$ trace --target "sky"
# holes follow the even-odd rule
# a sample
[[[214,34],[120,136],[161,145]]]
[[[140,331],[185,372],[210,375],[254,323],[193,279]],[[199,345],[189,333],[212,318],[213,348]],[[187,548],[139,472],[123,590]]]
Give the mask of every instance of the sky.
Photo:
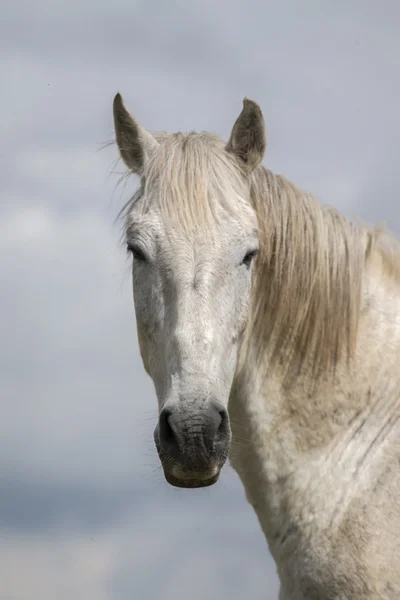
[[[123,600],[140,599],[190,600],[277,600],[278,580],[265,540],[235,472],[227,465],[218,485],[204,490],[176,490],[165,484],[151,436],[158,417],[154,389],[142,367],[137,344],[128,258],[121,244],[121,226],[115,216],[138,184],[135,178],[117,186],[123,170],[115,145],[103,146],[113,139],[112,98],[118,90],[140,122],[151,130],[210,130],[227,139],[246,95],[261,105],[267,126],[268,146],[264,164],[348,215],[376,223],[385,222],[400,234],[400,172],[398,165],[400,86],[400,6],[397,0],[374,1],[216,0],[164,2],[160,0],[68,0],[2,0],[0,26],[1,117],[0,122],[0,275],[1,281],[0,412],[0,600],[71,600]]]

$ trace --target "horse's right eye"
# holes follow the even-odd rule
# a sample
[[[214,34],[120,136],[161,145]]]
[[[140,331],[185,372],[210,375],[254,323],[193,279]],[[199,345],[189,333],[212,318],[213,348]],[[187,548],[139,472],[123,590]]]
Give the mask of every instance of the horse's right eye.
[[[146,262],[146,257],[143,251],[135,245],[129,244],[128,242],[127,247],[127,251],[132,254],[132,255],[134,259],[135,260],[139,262]]]

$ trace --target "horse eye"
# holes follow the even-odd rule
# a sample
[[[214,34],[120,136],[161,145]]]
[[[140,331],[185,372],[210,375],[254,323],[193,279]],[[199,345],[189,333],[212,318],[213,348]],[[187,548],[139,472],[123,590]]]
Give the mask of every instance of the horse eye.
[[[142,262],[146,262],[146,257],[142,250],[136,246],[133,245],[128,243],[127,246],[127,251],[132,254],[133,258],[137,261]]]
[[[246,253],[245,257],[243,259],[242,264],[249,268],[253,259],[257,255],[258,251],[257,248]]]

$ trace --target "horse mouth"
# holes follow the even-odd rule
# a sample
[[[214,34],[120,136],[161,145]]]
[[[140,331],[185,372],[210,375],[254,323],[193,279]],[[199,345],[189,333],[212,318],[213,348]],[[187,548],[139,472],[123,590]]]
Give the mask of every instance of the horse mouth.
[[[215,484],[219,480],[220,471],[215,472],[211,472],[207,474],[195,473],[185,473],[181,472],[174,474],[165,470],[164,471],[165,479],[171,486],[180,488],[191,489],[208,487]],[[172,471],[174,471],[173,467]]]

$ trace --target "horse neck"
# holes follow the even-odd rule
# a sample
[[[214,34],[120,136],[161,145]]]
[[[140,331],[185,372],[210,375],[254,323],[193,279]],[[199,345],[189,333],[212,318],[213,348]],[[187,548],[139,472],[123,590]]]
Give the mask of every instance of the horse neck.
[[[278,362],[272,359],[267,342],[260,351],[259,331],[249,328],[242,350],[242,363],[234,382],[230,402],[230,411],[233,435],[232,463],[242,479],[250,501],[255,507],[267,538],[272,539],[294,500],[314,478],[320,483],[320,473],[329,470],[329,463],[348,451],[355,429],[361,427],[365,433],[366,449],[376,434],[374,429],[386,413],[399,408],[400,375],[397,364],[400,351],[400,287],[398,281],[390,280],[383,275],[379,257],[374,257],[364,270],[359,323],[354,354],[349,364],[344,358],[336,364],[334,370],[323,373],[314,386],[312,372],[306,365],[287,383],[284,354]],[[350,452],[348,457],[349,465],[340,467],[352,473],[356,452]],[[272,337],[269,342],[273,348],[280,341]],[[332,488],[332,507],[335,507],[335,490]],[[361,437],[356,450],[363,453]],[[320,510],[329,514],[329,510],[321,505]],[[294,349],[287,346],[287,353]]]

